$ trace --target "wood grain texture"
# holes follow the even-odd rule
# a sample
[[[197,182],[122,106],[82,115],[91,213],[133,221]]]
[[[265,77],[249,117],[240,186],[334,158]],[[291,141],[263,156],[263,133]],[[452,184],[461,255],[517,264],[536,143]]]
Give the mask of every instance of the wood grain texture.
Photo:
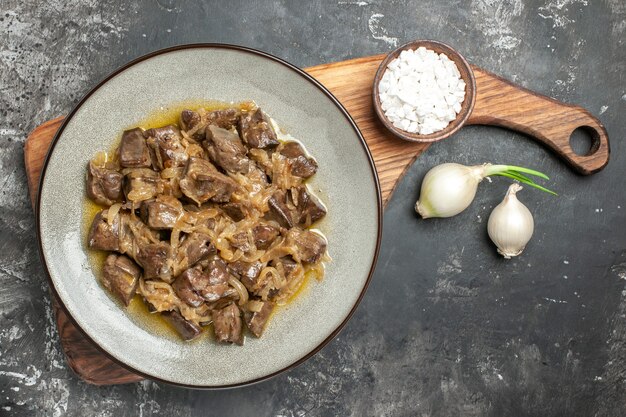
[[[468,120],[468,124],[491,124],[511,128],[531,135],[554,150],[574,167],[580,166],[579,172],[587,174],[601,169],[608,161],[608,138],[602,125],[584,109],[560,103],[516,86],[475,66],[471,66],[476,77],[477,95],[474,109]],[[427,148],[430,144],[402,141],[386,129],[375,113],[372,102],[372,85],[377,70],[385,55],[378,55],[329,64],[318,65],[305,70],[328,88],[350,113],[364,137],[372,154],[380,182],[383,204],[387,203],[395,187],[413,161]],[[121,384],[139,381],[142,377],[132,373],[111,360],[89,341],[72,323],[57,301],[53,299],[61,343],[70,368],[86,382],[97,385]],[[24,147],[24,155],[31,201],[35,205],[41,171],[49,147],[54,135],[63,122],[62,116],[38,126],[29,136]],[[575,155],[569,146],[569,135],[578,126],[589,126],[598,132],[598,144],[595,154],[585,157]]]
[[[469,124],[495,125],[513,129],[531,136],[555,152],[578,172],[584,175],[592,174],[604,168],[609,160],[610,150],[607,132],[601,122],[582,107],[566,104],[523,88],[471,64],[475,76],[477,93],[475,106],[467,122]],[[587,155],[577,155],[570,146],[570,135],[578,128],[582,128],[592,137],[592,145]]]
[[[65,118],[61,116],[44,123],[39,126],[30,133],[24,146],[24,153],[25,165],[29,190],[29,194],[32,206],[35,208],[41,172],[50,144],[53,139],[56,132]]]
[[[105,355],[92,343],[83,334],[71,321],[54,296],[53,297],[53,307],[56,317],[56,321],[61,341],[61,344],[69,366],[73,371],[77,375],[86,382],[95,385],[106,385],[130,383],[140,381],[144,378],[131,372],[114,362]]]

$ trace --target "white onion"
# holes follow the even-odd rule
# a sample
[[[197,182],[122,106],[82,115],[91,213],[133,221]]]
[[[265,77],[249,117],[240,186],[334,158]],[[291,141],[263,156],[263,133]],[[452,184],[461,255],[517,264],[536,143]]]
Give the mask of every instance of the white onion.
[[[514,182],[509,188],[502,202],[492,210],[488,222],[488,233],[491,239],[497,247],[500,254],[507,259],[520,255],[531,238],[534,230],[534,222],[533,217],[528,208],[517,199],[516,193],[523,188],[518,184]]]

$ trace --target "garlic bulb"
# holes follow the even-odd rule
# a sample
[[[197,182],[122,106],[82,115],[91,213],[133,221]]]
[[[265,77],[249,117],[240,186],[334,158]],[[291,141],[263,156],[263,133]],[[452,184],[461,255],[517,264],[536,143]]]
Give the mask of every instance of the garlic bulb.
[[[482,176],[483,166],[470,167],[455,163],[444,163],[433,168],[426,174],[421,187],[420,198],[416,204],[415,209],[424,219],[432,217],[451,217],[465,210],[471,203],[475,196],[478,185],[483,178]]]
[[[523,187],[514,182],[509,188],[502,202],[492,210],[488,222],[488,233],[491,239],[498,248],[498,253],[508,259],[514,256],[520,255],[531,238],[534,230],[534,221],[532,215],[526,206],[517,199],[516,195]]]
[[[465,210],[474,199],[478,185],[485,177],[498,175],[514,179],[546,192],[556,195],[555,193],[537,184],[522,173],[534,175],[545,179],[549,179],[545,174],[528,168],[506,165],[493,165],[488,163],[474,166],[466,166],[455,163],[445,163],[432,168],[426,175],[421,186],[420,199],[416,202],[415,209],[424,219],[432,217],[451,217]]]

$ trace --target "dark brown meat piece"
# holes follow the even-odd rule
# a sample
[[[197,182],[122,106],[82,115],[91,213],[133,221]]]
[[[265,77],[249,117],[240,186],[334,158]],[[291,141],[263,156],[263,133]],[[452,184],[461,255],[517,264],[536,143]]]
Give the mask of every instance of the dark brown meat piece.
[[[325,207],[316,196],[308,192],[306,186],[300,186],[293,190],[292,189],[291,200],[296,209],[297,224],[307,227],[324,217],[327,212]]]
[[[137,263],[143,267],[145,279],[152,279],[159,278],[166,282],[171,282],[172,268],[171,270],[172,256],[171,246],[166,243],[162,242],[160,243],[153,243],[140,246],[136,258]]]
[[[97,167],[92,160],[88,166],[87,189],[87,196],[96,203],[109,206],[117,202],[123,201],[123,175],[117,171],[101,167]]]
[[[271,225],[267,224],[259,224],[254,227],[252,232],[254,237],[255,245],[258,249],[264,250],[267,249],[280,233],[279,229]]]
[[[261,272],[263,269],[263,264],[256,262],[251,263],[239,262],[233,262],[230,265],[232,271],[239,276],[240,281],[251,294],[259,296],[265,300],[272,295],[278,292],[279,288],[285,283],[278,282],[274,273],[267,273],[261,278]]]
[[[269,301],[259,301],[264,304],[259,312],[246,311],[244,314],[244,319],[247,326],[250,331],[257,337],[261,336],[265,328],[273,310],[275,305]]]
[[[291,228],[295,225],[299,225],[307,227],[314,223],[326,215],[326,209],[321,203],[318,198],[307,191],[306,186],[300,186],[288,192],[281,190],[276,191],[268,201],[269,210],[265,216],[268,220],[273,220],[279,223],[282,227]]]
[[[124,189],[126,197],[129,201],[139,202],[151,199],[155,197],[158,191],[158,187],[160,178],[159,174],[151,169],[142,168],[144,169],[135,169],[127,173],[125,177]]]
[[[238,203],[228,203],[221,206],[223,210],[230,218],[236,222],[240,221],[245,218],[245,214],[244,209],[242,205]]]
[[[213,302],[218,300],[223,297],[230,295],[232,292],[228,284],[229,275],[226,263],[221,259],[216,257],[210,261],[205,271],[208,277],[208,283],[200,292],[201,296],[208,302]]]
[[[247,232],[243,231],[235,234],[229,237],[228,240],[232,246],[244,252],[250,252],[252,249],[252,242]]]
[[[239,109],[232,108],[228,108],[230,109],[217,110],[207,113],[207,120],[209,125],[215,125],[221,128],[229,130],[236,126],[239,119],[240,113]]]
[[[201,118],[197,111],[186,109],[181,112],[180,123],[182,129],[186,131],[193,129],[197,124],[201,122]]]
[[[268,117],[259,108],[254,111],[242,114],[239,120],[239,124],[238,129],[242,139],[247,145],[253,148],[268,148],[277,146],[279,143],[275,132]]]
[[[192,157],[189,160],[184,178],[180,182],[181,191],[189,198],[199,204],[203,203],[209,200],[220,203],[228,202],[233,192],[238,188],[237,184],[232,179],[225,175],[220,173],[209,161],[199,158]]]
[[[212,161],[226,171],[233,173],[248,173],[251,161],[246,156],[247,150],[237,134],[225,129],[213,125],[209,125],[206,130],[206,139],[204,145]]]
[[[200,114],[198,112],[191,110],[182,110],[180,120],[180,125],[182,129],[190,134],[191,138],[197,142],[201,142],[205,137],[205,133],[206,123],[202,121]]]
[[[308,230],[302,230],[298,228],[293,228],[287,233],[286,244],[289,246],[293,245],[297,248],[297,252],[294,256],[295,260],[307,263],[315,263],[322,257],[325,252],[327,244],[326,240],[320,235]]]
[[[263,169],[258,166],[251,160],[250,163],[250,169],[247,175],[247,177],[253,181],[254,183],[262,185],[264,187],[269,184],[267,175]]]
[[[258,277],[263,267],[262,263],[257,261],[250,263],[242,261],[236,261],[229,264],[229,268],[239,279],[249,291],[256,289],[255,285]]]
[[[303,178],[308,178],[316,173],[318,166],[315,160],[307,155],[303,147],[297,142],[285,142],[279,148],[279,153],[285,157],[288,161],[290,166],[290,171],[292,175]]]
[[[250,148],[248,154],[248,156],[256,163],[251,166],[257,169],[255,170],[264,174],[266,181],[268,176],[271,177],[273,173],[273,164],[272,159],[273,149],[264,149]],[[254,171],[253,174],[259,175]]]
[[[151,229],[141,221],[141,219],[133,215],[129,211],[121,210],[115,220],[120,222],[119,233],[119,252],[128,254],[135,259],[135,248],[146,244],[158,242],[159,240],[159,233],[156,231]]]
[[[173,310],[174,311],[165,311],[160,313],[163,318],[171,325],[184,340],[189,341],[195,338],[201,334],[202,330],[201,328],[192,322],[187,320],[178,312]]]
[[[213,125],[229,130],[236,126],[239,119],[240,111],[234,108],[228,108],[230,109],[217,110],[207,113],[204,117],[204,121],[198,112],[191,110],[184,110],[182,111],[180,120],[182,129],[186,131],[191,131],[198,126],[191,136],[195,141],[201,141],[205,139],[206,126]]]
[[[110,254],[107,258],[104,265],[102,282],[105,287],[114,294],[127,306],[135,295],[141,273],[139,267],[129,258],[122,255]]]
[[[149,168],[152,164],[149,149],[147,145],[143,130],[139,128],[124,131],[121,139],[121,143],[119,147],[119,163],[124,168]]]
[[[283,190],[277,190],[268,201],[269,210],[265,216],[268,220],[273,220],[280,224],[282,227],[291,228],[294,226],[294,221],[292,217],[292,212],[287,205],[287,193]]]
[[[233,302],[220,310],[213,310],[213,316],[214,330],[217,342],[237,343],[239,345],[243,345],[243,337],[241,313],[238,307]]]
[[[117,216],[111,224],[108,223],[106,217],[108,210],[103,210],[96,215],[91,225],[88,237],[88,244],[91,249],[111,251],[118,251],[120,248],[119,241],[120,225],[119,216]]]
[[[144,132],[144,136],[147,138],[146,142],[152,151],[154,167],[159,170],[170,167],[185,166],[188,158],[185,148],[181,142],[182,137],[179,130],[176,126],[170,125],[163,127],[150,129]]]
[[[285,275],[285,276],[288,280],[292,274],[299,268],[299,264],[293,260],[294,259],[290,256],[286,256],[279,259],[278,262],[282,265]]]
[[[172,229],[178,220],[183,214],[183,207],[179,200],[173,197],[164,195],[159,195],[156,200],[143,201],[140,212],[143,221],[149,226],[154,229],[161,230],[165,230]]]
[[[198,232],[192,232],[191,234],[185,235],[178,249],[179,254],[178,259],[187,257],[187,267],[190,267],[216,253],[215,247],[211,244],[209,236]]]
[[[196,267],[187,269],[174,280],[172,287],[180,299],[192,307],[199,307],[206,301],[199,294],[209,283],[209,276],[203,272],[201,268]]]

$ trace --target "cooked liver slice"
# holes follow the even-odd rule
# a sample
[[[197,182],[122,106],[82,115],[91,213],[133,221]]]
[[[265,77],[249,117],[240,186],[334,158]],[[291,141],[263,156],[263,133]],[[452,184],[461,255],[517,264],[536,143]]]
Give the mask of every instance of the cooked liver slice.
[[[123,175],[116,171],[102,167],[98,167],[90,160],[88,167],[87,190],[87,194],[90,199],[99,204],[109,206],[117,202],[122,202],[124,198],[123,187]]]
[[[119,217],[110,225],[106,219],[107,210],[103,210],[96,215],[92,223],[88,236],[88,244],[90,248],[98,250],[117,251],[120,249],[119,244],[119,225],[120,227]]]
[[[150,227],[157,230],[168,230],[173,228],[177,221],[183,214],[183,207],[179,200],[171,196],[161,195],[155,200],[144,201],[141,206],[141,216],[143,221]]]
[[[111,254],[107,257],[104,265],[102,282],[105,287],[114,294],[115,294],[127,307],[134,296],[139,282],[141,271],[137,265],[129,258],[123,255]]]
[[[230,269],[239,279],[249,291],[253,291],[255,288],[256,281],[263,266],[263,264],[259,262],[252,262],[250,263],[242,261],[236,261],[229,264]]]
[[[135,128],[123,132],[119,149],[119,163],[124,168],[146,168],[151,167],[152,163],[149,149],[147,145],[143,130],[139,128]]]
[[[165,311],[161,313],[162,317],[168,321],[184,340],[188,341],[194,339],[202,333],[202,329],[194,323],[187,320],[178,312],[173,310],[174,311]]]
[[[260,311],[256,312],[246,311],[244,314],[244,319],[246,324],[248,328],[256,337],[260,337],[264,330],[274,308],[274,303],[270,301],[260,301],[264,304]]]
[[[172,260],[172,247],[168,244],[164,242],[159,243],[153,243],[141,246],[138,251],[136,258],[137,263],[143,267],[144,271],[144,277],[147,279],[152,279],[159,278],[167,282],[171,282],[172,276],[171,264]]]
[[[222,210],[233,220],[237,222],[245,218],[245,213],[242,204],[236,203],[227,203],[221,206]]]
[[[251,161],[246,157],[247,149],[243,144],[237,134],[225,129],[213,125],[209,125],[206,130],[206,141],[203,143],[212,162],[226,171],[233,173],[240,173],[247,174],[249,170]]]
[[[253,228],[252,232],[254,237],[255,245],[258,249],[264,250],[268,248],[271,244],[278,236],[280,232],[278,228],[268,224],[258,224]]]
[[[299,186],[296,190],[296,196],[295,201],[292,195],[292,200],[293,204],[296,208],[297,213],[293,216],[297,218],[297,223],[302,226],[307,227],[326,216],[327,210],[317,197],[309,192],[305,186]]]
[[[303,178],[308,178],[316,173],[318,166],[317,162],[312,158],[307,155],[303,147],[299,143],[294,141],[295,142],[284,142],[279,148],[279,153],[285,157],[289,162],[291,174]]]
[[[207,114],[207,120],[209,125],[215,125],[221,128],[229,130],[236,126],[239,119],[240,113],[239,109],[232,108],[227,109],[219,110],[212,111]]]
[[[269,210],[265,217],[269,220],[273,220],[279,223],[282,227],[291,228],[295,225],[298,225],[307,227],[324,217],[326,214],[326,209],[317,198],[307,190],[306,186],[299,186],[291,191],[287,192],[283,190],[276,191],[268,201]],[[295,197],[291,194],[295,192]]]
[[[238,126],[239,133],[243,141],[249,146],[253,148],[269,148],[277,146],[279,143],[274,130],[268,117],[259,108],[254,111],[242,114]]]
[[[200,291],[200,295],[208,302],[214,302],[219,300],[223,297],[227,296],[231,294],[230,287],[228,283],[230,276],[225,262],[221,258],[217,257],[210,261],[205,271],[208,277],[208,284]]]
[[[292,217],[292,210],[287,205],[287,193],[283,190],[277,190],[268,201],[269,210],[265,216],[268,220],[273,220],[280,224],[283,228],[290,228],[294,226],[294,221]]]
[[[210,237],[209,236],[199,232],[194,232],[185,236],[178,248],[178,252],[184,256],[182,257],[187,257],[187,267],[192,267],[197,263],[206,259],[211,255],[215,255],[216,250],[210,241]]]
[[[238,187],[237,183],[227,176],[219,172],[208,160],[192,157],[189,160],[184,178],[180,182],[181,191],[189,198],[199,204],[209,201],[224,203],[229,201],[232,194]]]
[[[235,343],[239,345],[243,345],[243,337],[241,313],[238,307],[233,303],[232,303],[222,309],[213,311],[213,321],[215,334],[217,342],[222,342]]]
[[[182,137],[179,129],[176,126],[170,125],[163,127],[150,129],[144,132],[148,146],[152,149],[153,161],[156,168],[160,170],[170,167],[176,167],[185,166],[188,159],[186,150],[181,141]]]
[[[186,270],[175,279],[172,285],[172,287],[180,299],[192,307],[199,307],[206,301],[198,294],[209,284],[209,277],[198,267],[194,267]]]
[[[296,228],[289,230],[286,240],[288,245],[295,245],[298,250],[296,259],[306,263],[313,263],[318,261],[325,252],[327,244],[324,238],[316,233],[307,230],[303,230]]]

